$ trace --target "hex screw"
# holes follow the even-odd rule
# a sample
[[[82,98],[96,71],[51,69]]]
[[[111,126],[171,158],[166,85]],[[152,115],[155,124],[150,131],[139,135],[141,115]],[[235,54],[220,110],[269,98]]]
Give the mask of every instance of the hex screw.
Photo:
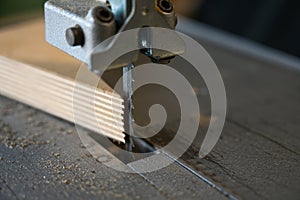
[[[167,13],[171,13],[172,12],[174,7],[172,1],[170,0],[158,0],[158,8],[162,11]]]
[[[79,25],[75,25],[77,26],[69,28],[66,31],[66,39],[69,45],[72,46],[83,46],[84,44],[84,34],[82,29]]]
[[[107,23],[111,22],[114,18],[113,14],[112,14],[111,10],[108,9],[108,8],[101,6],[97,7],[94,10],[95,15],[94,15],[98,20],[102,22]]]

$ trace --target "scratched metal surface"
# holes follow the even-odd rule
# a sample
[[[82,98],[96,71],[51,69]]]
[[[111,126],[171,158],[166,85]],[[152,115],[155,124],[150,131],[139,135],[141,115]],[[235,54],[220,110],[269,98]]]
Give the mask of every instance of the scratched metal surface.
[[[300,61],[297,66],[292,68],[288,65],[278,64],[271,59],[267,60],[260,57],[254,57],[238,51],[230,50],[230,48],[216,45],[201,39],[199,40],[205,47],[214,59],[220,70],[224,80],[228,99],[228,111],[225,126],[221,138],[213,151],[206,159],[200,160],[196,158],[196,151],[200,148],[196,143],[182,159],[184,160],[195,169],[213,180],[243,199],[299,199],[300,195],[300,138],[299,134],[300,128],[300,118],[299,114],[300,110],[300,72],[299,74]],[[293,65],[297,64],[293,61]]]
[[[188,162],[197,167],[200,162],[209,169],[212,170],[208,175],[221,177],[220,183],[226,187],[230,188],[233,192],[246,199],[298,199],[300,195],[300,189],[298,186],[300,183],[300,149],[299,126],[300,118],[298,114],[300,110],[300,74],[296,71],[290,71],[274,66],[270,66],[263,62],[228,52],[221,51],[216,49],[211,51],[221,69],[224,79],[227,91],[228,99],[228,114],[224,130],[221,138],[213,152],[204,160],[198,162],[192,159]]]
[[[200,160],[197,158],[199,146],[197,142],[193,145],[180,161],[186,163],[189,167],[240,199],[299,199],[300,193],[300,139],[299,135],[300,127],[299,107],[300,97],[300,73],[280,65],[218,46],[200,38],[200,42],[204,45],[216,62],[224,79],[228,100],[228,115],[222,136],[212,153],[205,159]],[[203,181],[177,164],[146,176],[124,174],[112,170],[95,161],[82,146],[73,126],[70,124],[8,99],[1,97],[0,102],[0,199],[35,199],[44,198],[53,199],[72,198],[77,199],[88,198],[95,199],[100,197],[104,199],[138,199],[143,198],[150,199],[221,199],[226,197]],[[203,106],[207,104],[205,99]],[[197,79],[191,81],[196,83]]]
[[[0,199],[66,199],[64,198],[76,199],[180,199],[184,198],[193,199],[205,198],[226,199],[226,197],[216,190],[186,170],[184,170],[178,164],[174,164],[158,172],[146,174],[142,176],[137,174],[127,174],[113,170],[96,161],[83,146],[79,138],[73,125],[26,106],[3,97],[0,97],[0,128],[1,132],[0,137]]]

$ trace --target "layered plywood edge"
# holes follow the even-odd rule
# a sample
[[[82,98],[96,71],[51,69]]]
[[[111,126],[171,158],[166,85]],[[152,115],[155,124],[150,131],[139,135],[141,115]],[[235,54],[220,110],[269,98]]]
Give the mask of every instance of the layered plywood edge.
[[[106,83],[84,67],[81,67],[82,63],[48,44],[44,39],[44,25],[43,20],[38,20],[0,30],[0,94],[16,100],[86,128],[119,141],[124,142],[124,133],[123,112],[124,110],[123,99],[109,87]],[[76,79],[78,70],[84,70],[84,80],[80,80]],[[95,81],[99,82],[97,87],[94,86]]]

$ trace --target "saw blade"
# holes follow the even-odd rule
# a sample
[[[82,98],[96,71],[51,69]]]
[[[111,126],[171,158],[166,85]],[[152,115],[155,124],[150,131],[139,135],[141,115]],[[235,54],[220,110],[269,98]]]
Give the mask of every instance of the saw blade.
[[[133,91],[132,88],[133,81],[132,72],[131,70],[135,67],[133,66],[135,65],[131,64],[130,65],[123,67],[123,88],[124,108],[124,126],[126,137],[126,150],[132,152],[133,144],[133,138],[132,140],[133,134],[133,118],[132,111],[133,107],[132,96]]]

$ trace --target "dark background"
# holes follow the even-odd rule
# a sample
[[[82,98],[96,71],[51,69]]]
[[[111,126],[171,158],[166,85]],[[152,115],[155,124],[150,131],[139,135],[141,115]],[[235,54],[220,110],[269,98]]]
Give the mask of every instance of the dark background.
[[[206,0],[199,7],[196,12],[191,15],[196,19],[211,25],[238,35],[240,35],[250,39],[284,51],[300,57],[300,1],[282,0],[253,0],[249,1],[241,0]]]
[[[284,0],[227,0],[177,0],[176,4],[179,11],[185,10],[184,14],[205,23],[221,29],[247,38],[252,40],[300,57],[300,1]],[[6,25],[12,21],[14,22],[35,16],[31,13],[38,13],[42,14],[44,0],[0,0],[0,25]]]

